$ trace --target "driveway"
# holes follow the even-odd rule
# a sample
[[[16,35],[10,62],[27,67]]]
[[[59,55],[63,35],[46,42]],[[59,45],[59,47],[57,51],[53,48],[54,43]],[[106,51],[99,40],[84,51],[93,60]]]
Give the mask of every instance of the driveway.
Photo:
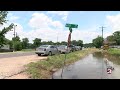
[[[25,68],[24,65],[29,64],[31,62],[36,62],[43,59],[47,59],[48,58],[43,56],[39,57],[36,55],[28,55],[26,56],[13,57],[5,58],[0,58],[0,79],[27,79],[30,77],[24,72]]]

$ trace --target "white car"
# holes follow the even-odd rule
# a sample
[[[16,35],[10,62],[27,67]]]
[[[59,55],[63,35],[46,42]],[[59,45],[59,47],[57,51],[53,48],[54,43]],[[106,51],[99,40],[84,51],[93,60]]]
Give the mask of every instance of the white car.
[[[42,45],[36,49],[35,53],[39,55],[38,56],[44,55],[48,55],[52,56],[53,54],[57,54],[58,52],[58,50],[56,46],[52,45]]]
[[[59,46],[58,47],[58,51],[61,53],[70,53],[70,51],[71,51],[69,47],[68,46],[68,49],[66,45],[61,45]]]

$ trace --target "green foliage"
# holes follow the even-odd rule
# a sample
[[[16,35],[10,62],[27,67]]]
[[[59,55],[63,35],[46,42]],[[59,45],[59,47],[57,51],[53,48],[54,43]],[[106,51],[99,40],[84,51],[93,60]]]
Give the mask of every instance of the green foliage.
[[[61,45],[67,45],[67,42],[63,41],[62,40]]]
[[[36,37],[33,41],[33,44],[35,48],[39,47],[41,44],[41,39],[37,38]]]
[[[15,50],[19,51],[22,50],[22,43],[19,41],[15,41],[14,46]]]
[[[94,41],[92,41],[94,46],[97,48],[100,48],[101,47],[103,42],[102,43],[103,39],[103,38],[99,36],[96,38],[92,40]]]
[[[71,44],[78,46],[82,46],[81,47],[83,46],[83,41],[81,40],[75,41],[77,40],[73,40],[72,39]]]
[[[29,42],[28,38],[23,38],[22,41],[22,47],[23,49],[27,49],[29,46]]]
[[[113,33],[114,40],[116,41],[117,45],[120,45],[120,31],[117,31]]]
[[[108,54],[109,53],[113,55],[120,55],[120,49],[109,48],[111,49],[108,50]]]
[[[6,19],[8,12],[6,11],[0,11],[0,23],[2,26],[5,22],[6,23],[7,20]]]
[[[22,44],[19,36],[15,36],[17,37],[12,38],[12,40],[14,47],[15,51],[19,51],[22,50]]]
[[[5,34],[10,31],[13,27],[14,24],[9,25],[8,27],[4,27],[0,32],[0,47],[4,45],[5,43],[6,45],[5,41],[6,39],[5,38]],[[0,11],[0,24],[2,25],[7,22],[6,18],[8,13],[7,11]]]

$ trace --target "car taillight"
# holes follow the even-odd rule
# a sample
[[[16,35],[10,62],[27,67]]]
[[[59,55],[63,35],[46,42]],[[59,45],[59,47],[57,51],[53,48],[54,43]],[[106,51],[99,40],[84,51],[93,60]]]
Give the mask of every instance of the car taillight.
[[[46,49],[43,50],[46,51]]]

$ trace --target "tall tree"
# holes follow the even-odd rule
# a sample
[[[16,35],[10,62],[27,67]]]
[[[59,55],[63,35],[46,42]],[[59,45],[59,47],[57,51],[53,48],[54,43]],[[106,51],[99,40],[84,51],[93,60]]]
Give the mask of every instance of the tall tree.
[[[107,38],[109,45],[115,45],[116,43],[115,39],[113,35],[109,35],[111,36],[107,36]]]
[[[33,41],[34,47],[36,48],[40,46],[41,44],[41,39],[39,38],[35,38]]]
[[[61,45],[67,45],[67,42],[63,41],[62,40]]]
[[[77,41],[75,40],[73,40],[72,39],[71,44],[76,45],[77,45]]]
[[[117,45],[120,45],[120,31],[117,31],[113,33],[114,39],[115,40]]]
[[[83,47],[83,41],[82,40],[78,40],[77,42],[77,46],[79,46]]]
[[[1,31],[0,29],[0,47],[2,47],[5,43],[5,34],[10,31],[13,27],[14,24],[9,25],[8,27],[4,27]],[[2,25],[7,22],[6,18],[8,13],[7,11],[0,11],[0,25]]]
[[[14,44],[14,49],[18,51],[22,50],[22,44],[19,36],[15,36],[17,37],[12,38],[12,40]]]
[[[22,45],[23,49],[24,49],[28,48],[29,42],[28,38],[23,38],[22,41]]]
[[[93,39],[93,44],[96,48],[100,48],[102,46],[103,42],[102,43],[103,38],[99,36],[97,38]]]

